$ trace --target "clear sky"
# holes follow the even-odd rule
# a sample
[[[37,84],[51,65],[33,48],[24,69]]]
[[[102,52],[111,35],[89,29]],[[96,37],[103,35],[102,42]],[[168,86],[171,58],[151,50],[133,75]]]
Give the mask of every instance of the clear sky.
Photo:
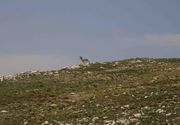
[[[87,57],[94,61],[101,61],[116,60],[134,57],[180,57],[180,0],[0,0],[0,74],[8,74],[29,70],[40,70],[57,69],[63,66],[80,63],[78,59],[80,55]]]

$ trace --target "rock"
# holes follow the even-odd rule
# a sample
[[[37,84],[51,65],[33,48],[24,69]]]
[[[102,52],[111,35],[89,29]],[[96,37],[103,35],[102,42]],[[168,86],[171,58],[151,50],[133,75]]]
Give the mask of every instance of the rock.
[[[105,68],[101,66],[100,69],[105,69]]]
[[[100,105],[101,104],[96,104],[96,107],[99,107]]]
[[[77,94],[73,92],[69,93],[72,95],[76,95]]]
[[[88,71],[87,74],[92,74],[92,72]]]
[[[7,113],[9,111],[3,110],[2,109],[1,113]]]
[[[173,114],[171,113],[167,113],[166,116],[171,116]]]
[[[27,125],[28,123],[26,120],[23,124],[23,125]]]
[[[144,97],[145,99],[149,97],[147,96]]]
[[[139,122],[140,121],[136,118],[129,118],[130,122],[134,124]]]
[[[78,65],[74,65],[67,68],[70,69],[76,69],[81,67]]]
[[[137,118],[141,117],[141,113],[137,113],[133,115],[135,116],[133,117],[137,117]]]
[[[49,123],[50,122],[46,121],[45,122],[40,125],[48,125]]]
[[[136,60],[136,63],[142,63],[142,61],[140,60]]]
[[[120,64],[118,63],[120,62],[115,62],[116,65]]]
[[[124,105],[125,108],[129,108],[131,106],[127,105]]]
[[[106,125],[115,125],[117,123],[113,120],[105,120],[104,123]]]
[[[0,76],[0,80],[1,82],[5,79],[4,78],[3,76]]]
[[[92,121],[94,122],[100,118],[98,117],[93,117]]]
[[[107,119],[109,117],[105,116],[104,115],[103,119]]]
[[[150,108],[151,107],[145,106],[144,109],[149,110]]]
[[[157,109],[156,112],[159,113],[163,113],[166,112],[162,109]]]
[[[128,119],[124,118],[120,118],[116,120],[116,123],[123,124],[124,125],[128,125],[130,123]]]
[[[57,104],[52,104],[49,106],[53,107],[57,107]]]

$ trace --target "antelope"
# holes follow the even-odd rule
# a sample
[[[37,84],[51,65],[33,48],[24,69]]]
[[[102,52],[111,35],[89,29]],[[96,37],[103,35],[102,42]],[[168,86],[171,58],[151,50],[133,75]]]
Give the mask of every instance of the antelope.
[[[84,57],[80,56],[80,59],[84,65],[91,63],[90,62],[87,58],[82,58]]]

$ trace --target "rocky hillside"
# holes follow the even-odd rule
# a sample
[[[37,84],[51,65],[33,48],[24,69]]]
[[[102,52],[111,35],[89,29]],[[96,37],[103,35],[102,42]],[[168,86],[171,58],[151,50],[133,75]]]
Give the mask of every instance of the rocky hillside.
[[[21,73],[14,76],[4,77],[1,78],[0,87],[0,125],[180,125],[180,59],[159,59],[138,58],[134,59],[131,59],[119,61],[99,63],[94,63],[87,65],[83,65],[68,67],[55,71],[39,72],[37,71]]]

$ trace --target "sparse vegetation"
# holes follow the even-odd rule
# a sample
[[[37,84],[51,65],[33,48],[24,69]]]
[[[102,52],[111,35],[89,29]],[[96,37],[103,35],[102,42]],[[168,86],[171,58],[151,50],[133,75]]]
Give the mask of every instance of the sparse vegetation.
[[[86,65],[82,65],[71,68],[66,68],[56,71],[25,73],[19,74],[11,79],[4,80],[0,82],[0,125],[104,125],[180,125],[180,59],[158,59],[138,58],[136,59],[131,59],[119,61],[99,63],[95,63]]]

